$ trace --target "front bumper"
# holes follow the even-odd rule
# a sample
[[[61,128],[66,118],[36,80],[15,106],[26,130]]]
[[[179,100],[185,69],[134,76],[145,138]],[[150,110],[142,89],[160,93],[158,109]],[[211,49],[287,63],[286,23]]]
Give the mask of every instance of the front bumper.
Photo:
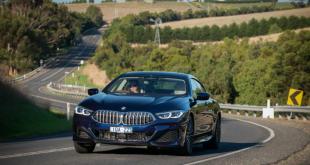
[[[187,117],[183,117],[180,121],[156,121],[150,124],[137,126],[133,125],[128,127],[132,127],[133,133],[127,134],[112,133],[109,131],[111,126],[115,127],[120,126],[127,126],[123,125],[101,124],[96,122],[89,117],[79,115],[75,115],[73,119],[73,140],[80,143],[99,143],[121,145],[131,145],[146,146],[167,147],[171,148],[176,147],[183,146],[186,132],[186,125]]]

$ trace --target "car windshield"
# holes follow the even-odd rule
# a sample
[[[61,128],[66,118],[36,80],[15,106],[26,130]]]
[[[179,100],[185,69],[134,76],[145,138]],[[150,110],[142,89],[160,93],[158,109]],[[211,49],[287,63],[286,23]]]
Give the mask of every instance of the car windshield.
[[[131,95],[173,95],[173,96],[186,94],[186,84],[184,80],[175,78],[159,78],[150,77],[152,78],[146,77],[123,77],[118,79],[111,84],[106,91],[108,93],[118,94]]]

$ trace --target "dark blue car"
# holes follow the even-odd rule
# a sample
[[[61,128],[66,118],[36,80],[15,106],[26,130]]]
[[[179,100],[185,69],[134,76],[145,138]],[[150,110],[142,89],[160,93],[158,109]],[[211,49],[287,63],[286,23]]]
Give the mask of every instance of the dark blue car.
[[[81,102],[75,109],[75,113],[73,119],[73,137],[75,149],[78,153],[88,153],[93,152],[96,143],[100,143],[120,145],[139,145],[146,146],[151,150],[156,150],[160,148],[179,148],[181,154],[189,156],[192,152],[192,145],[198,143],[202,143],[205,148],[217,148],[220,142],[221,130],[221,117],[220,108],[216,100],[212,99],[198,79],[193,76],[188,74],[169,72],[130,72],[121,75],[108,84],[100,93],[98,89],[89,89],[88,93],[90,96]]]

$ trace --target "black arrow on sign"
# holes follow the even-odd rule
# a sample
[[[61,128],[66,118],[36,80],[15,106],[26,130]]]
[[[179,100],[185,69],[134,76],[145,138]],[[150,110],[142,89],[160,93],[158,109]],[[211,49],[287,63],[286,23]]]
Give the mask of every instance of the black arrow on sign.
[[[294,105],[298,105],[298,103],[296,99],[296,96],[300,94],[302,92],[300,91],[295,91],[294,93],[290,95],[290,99],[291,99]]]

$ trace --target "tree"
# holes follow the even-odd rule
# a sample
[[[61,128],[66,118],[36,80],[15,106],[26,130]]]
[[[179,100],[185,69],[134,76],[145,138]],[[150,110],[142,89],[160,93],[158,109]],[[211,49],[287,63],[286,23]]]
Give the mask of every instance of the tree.
[[[221,39],[222,39],[221,31],[220,30],[219,26],[215,25],[212,25],[210,31],[210,39],[213,41],[217,41]]]
[[[268,32],[269,34],[278,33],[282,31],[282,29],[276,24],[272,24],[274,25],[271,25]]]
[[[98,9],[98,7],[94,5],[90,5],[86,10],[86,14],[98,28],[99,27],[102,25],[103,25],[103,15],[100,9],[99,7]]]

